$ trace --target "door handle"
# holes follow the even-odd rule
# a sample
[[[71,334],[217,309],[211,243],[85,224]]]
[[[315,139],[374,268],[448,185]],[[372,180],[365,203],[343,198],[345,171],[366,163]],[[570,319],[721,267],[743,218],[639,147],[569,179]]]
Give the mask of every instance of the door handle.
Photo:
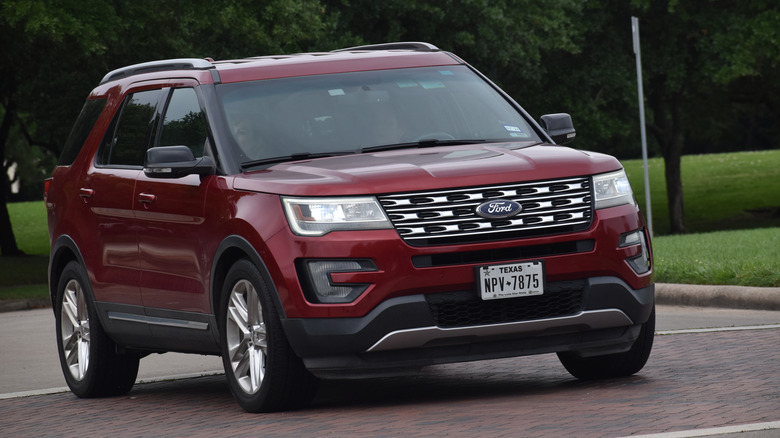
[[[138,200],[142,203],[148,205],[153,203],[156,199],[156,195],[148,193],[140,193],[138,196]]]
[[[79,195],[80,197],[85,199],[87,198],[91,198],[94,194],[94,190],[89,188],[80,188],[79,191]]]

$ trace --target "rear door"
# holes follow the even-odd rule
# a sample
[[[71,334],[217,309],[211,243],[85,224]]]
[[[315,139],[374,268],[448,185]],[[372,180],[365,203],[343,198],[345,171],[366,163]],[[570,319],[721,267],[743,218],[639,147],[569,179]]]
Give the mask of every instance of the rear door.
[[[138,177],[142,172],[143,157],[155,130],[156,110],[162,91],[158,89],[146,89],[128,93],[105,135],[92,165],[79,185],[79,194],[90,213],[83,224],[75,224],[85,231],[82,254],[93,275],[92,284],[97,301],[101,301],[140,306],[142,302],[139,285],[140,280],[138,250],[133,204],[134,187]]]

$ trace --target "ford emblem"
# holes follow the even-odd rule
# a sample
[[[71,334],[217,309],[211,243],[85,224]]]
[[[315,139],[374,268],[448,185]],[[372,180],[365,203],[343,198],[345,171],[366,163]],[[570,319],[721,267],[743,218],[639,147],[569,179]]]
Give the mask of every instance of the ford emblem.
[[[498,199],[485,202],[476,207],[476,214],[484,218],[491,219],[501,219],[514,216],[520,213],[523,207],[519,203],[509,200]]]

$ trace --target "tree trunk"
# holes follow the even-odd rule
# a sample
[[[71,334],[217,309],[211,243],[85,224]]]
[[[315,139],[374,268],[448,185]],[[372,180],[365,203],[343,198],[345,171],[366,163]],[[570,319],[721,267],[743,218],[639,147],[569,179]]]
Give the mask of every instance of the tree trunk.
[[[17,256],[24,255],[24,252],[19,249],[17,245],[11,224],[6,201],[4,195],[0,201],[0,256]]]
[[[5,170],[5,166],[0,166],[0,256],[16,256],[25,254],[18,247],[14,235],[9,213],[7,207],[7,195],[10,191],[9,180],[8,175]],[[5,149],[10,133],[12,122],[15,116],[15,108],[11,103],[5,107],[5,112],[0,129],[0,160],[5,160]]]
[[[684,224],[684,204],[681,171],[682,141],[678,141],[672,140],[672,144],[664,154],[665,170],[665,177],[667,189],[667,195],[670,229],[670,233],[675,234],[687,233],[687,230]]]
[[[682,105],[683,97],[680,93],[676,93],[669,99],[667,95],[666,78],[660,77],[654,81],[652,88],[655,91],[648,100],[650,106],[652,110],[655,121],[650,127],[652,133],[658,142],[664,159],[670,234],[679,234],[687,232],[684,222],[684,208],[681,172],[681,160],[684,144]]]

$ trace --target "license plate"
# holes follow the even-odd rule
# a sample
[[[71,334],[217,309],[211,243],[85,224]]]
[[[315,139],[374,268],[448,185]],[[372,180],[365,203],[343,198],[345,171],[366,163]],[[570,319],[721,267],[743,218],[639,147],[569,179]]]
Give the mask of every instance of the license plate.
[[[542,295],[544,291],[544,268],[542,260],[528,262],[498,265],[489,265],[478,267],[478,287],[482,300],[490,300]]]

